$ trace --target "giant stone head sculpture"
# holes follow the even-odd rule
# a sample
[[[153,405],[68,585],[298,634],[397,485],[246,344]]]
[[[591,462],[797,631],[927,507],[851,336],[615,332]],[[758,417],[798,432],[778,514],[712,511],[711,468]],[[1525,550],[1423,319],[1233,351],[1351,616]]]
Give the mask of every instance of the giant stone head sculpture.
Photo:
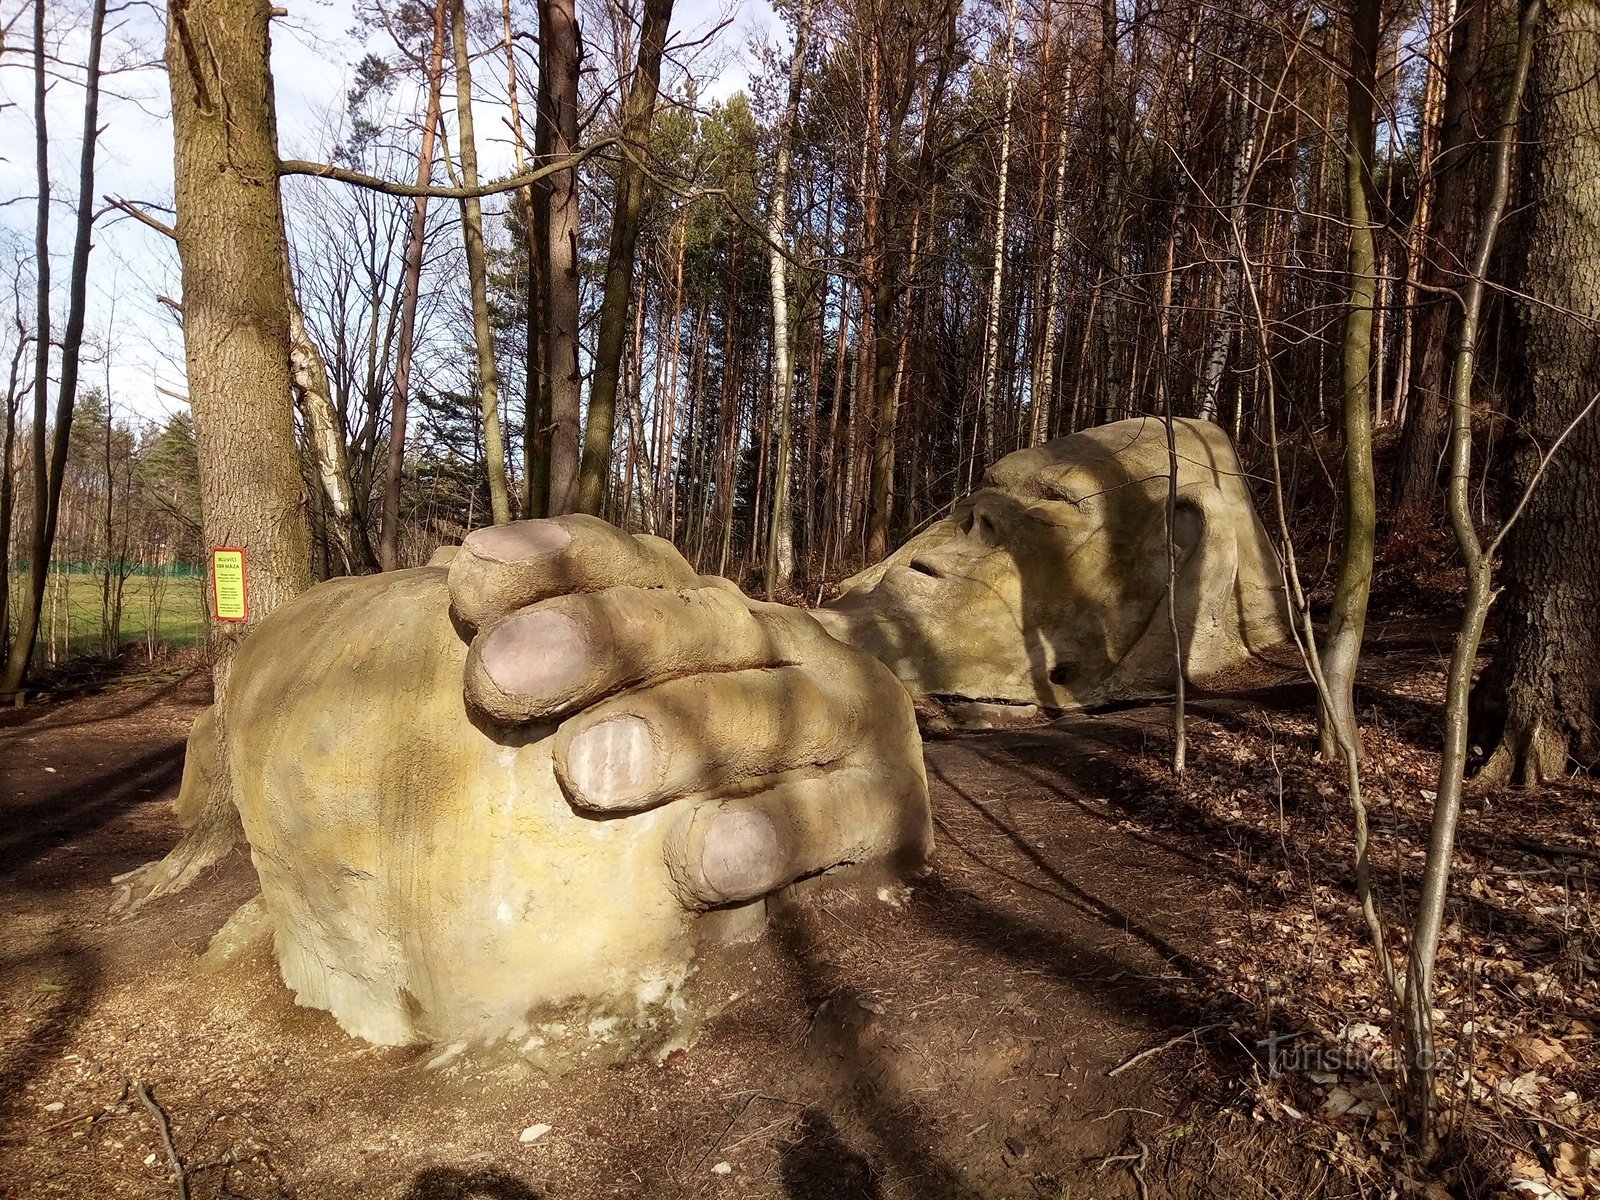
[[[847,581],[842,596],[816,616],[832,633],[886,663],[914,695],[1071,709],[1170,693],[1175,674],[1168,604],[1175,600],[1187,678],[1202,678],[1239,666],[1254,653],[1290,638],[1279,564],[1255,511],[1234,450],[1219,426],[1199,420],[1176,420],[1177,491],[1172,533],[1177,559],[1177,583],[1169,599],[1166,535],[1169,459],[1165,424],[1154,418],[1137,418],[1101,426],[1008,455],[988,470],[981,488],[880,563]]]

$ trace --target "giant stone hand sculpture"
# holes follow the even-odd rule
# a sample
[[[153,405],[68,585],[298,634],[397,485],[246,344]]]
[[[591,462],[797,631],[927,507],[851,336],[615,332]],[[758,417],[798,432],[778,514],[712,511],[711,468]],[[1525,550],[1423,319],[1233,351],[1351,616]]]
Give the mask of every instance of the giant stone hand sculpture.
[[[236,805],[255,863],[283,977],[304,1004],[330,1010],[347,1031],[378,1043],[515,1040],[532,1051],[556,1033],[627,1046],[667,1037],[684,1016],[681,986],[702,947],[759,930],[759,898],[795,880],[853,863],[857,877],[922,869],[932,829],[911,695],[1076,707],[1165,692],[1173,679],[1166,542],[1167,444],[1161,421],[1133,419],[1006,456],[952,513],[856,579],[832,609],[815,613],[749,601],[728,582],[700,577],[669,544],[578,515],[475,531],[448,565],[324,583],[265,620],[237,655],[221,737],[209,713],[192,733],[179,812],[212,793]],[[1289,636],[1276,564],[1226,437],[1213,424],[1178,421],[1178,621],[1191,677],[1221,672]]]
[[[475,531],[449,565],[327,582],[270,616],[241,649],[233,669],[221,755],[258,872],[283,976],[303,1004],[330,1010],[347,1031],[378,1043],[516,1040],[537,1044],[557,1027],[602,1040],[672,1027],[684,977],[698,946],[748,929],[752,915],[739,907],[799,878],[848,862],[915,872],[929,853],[931,826],[917,732],[909,698],[882,665],[828,637],[804,612],[750,602],[729,584],[700,578],[665,541],[631,537],[594,518],[573,516]]]

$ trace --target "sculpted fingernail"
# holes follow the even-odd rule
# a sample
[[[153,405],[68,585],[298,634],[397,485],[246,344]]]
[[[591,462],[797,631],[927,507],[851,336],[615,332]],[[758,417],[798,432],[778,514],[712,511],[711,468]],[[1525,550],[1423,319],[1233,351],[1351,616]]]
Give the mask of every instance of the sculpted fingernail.
[[[784,858],[778,832],[770,818],[759,812],[731,810],[718,813],[706,830],[701,857],[702,878],[718,897],[730,900],[749,899],[773,890],[788,881],[784,878]]]
[[[495,686],[507,695],[557,699],[583,680],[589,671],[592,657],[583,625],[559,611],[535,611],[513,616],[499,623],[485,636],[480,653],[483,668]]]
[[[654,729],[644,718],[629,713],[607,719],[575,736],[566,749],[566,778],[584,802],[600,808],[623,808],[646,799],[663,777],[666,757],[659,753]]]
[[[571,540],[572,534],[561,522],[554,520],[527,520],[475,530],[464,539],[462,547],[481,559],[498,562],[509,562],[552,555],[566,548]]]

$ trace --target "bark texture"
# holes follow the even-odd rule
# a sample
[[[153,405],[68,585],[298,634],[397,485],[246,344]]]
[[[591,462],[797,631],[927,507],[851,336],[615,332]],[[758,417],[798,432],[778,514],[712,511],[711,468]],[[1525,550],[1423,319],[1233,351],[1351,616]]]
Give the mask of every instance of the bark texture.
[[[503,525],[511,520],[505,450],[499,410],[499,376],[487,296],[487,273],[481,201],[471,194],[460,201],[471,306],[487,474],[494,523]],[[467,190],[479,186],[473,115],[473,101],[465,0],[454,0],[451,11],[451,38],[455,69],[457,114],[462,181]]]
[[[1528,217],[1525,232],[1513,334],[1518,361],[1513,397],[1513,496],[1533,484],[1547,450],[1574,421],[1582,421],[1544,469],[1520,519],[1505,540],[1503,622],[1499,654],[1479,685],[1475,706],[1479,733],[1495,748],[1481,776],[1488,782],[1541,782],[1565,775],[1570,759],[1589,766],[1600,752],[1600,532],[1600,424],[1586,410],[1600,390],[1600,90],[1595,77],[1600,58],[1600,5],[1593,0],[1560,0],[1547,6],[1535,48],[1525,133]]]
[[[641,160],[647,154],[673,0],[646,0],[638,61],[623,109],[624,159],[619,165],[592,388],[583,441],[582,464],[575,510],[599,516],[610,484],[616,405],[631,302],[634,262],[646,181]]]
[[[393,380],[388,448],[383,488],[379,559],[382,570],[394,570],[398,564],[399,510],[403,476],[411,365],[414,351],[416,318],[427,224],[428,195],[422,194],[414,199],[404,260],[400,328]],[[417,160],[417,186],[424,189],[431,184],[434,144],[440,117],[443,57],[446,21],[445,0],[435,0],[432,12],[432,42],[430,50],[427,103]]]
[[[548,502],[543,511],[549,516],[573,511],[579,465],[579,433],[581,402],[581,372],[579,358],[579,230],[578,171],[574,168],[551,175],[548,190],[535,199],[546,206],[544,267],[546,360],[549,378]],[[578,88],[581,47],[574,0],[540,0],[540,50],[539,119],[549,139],[551,162],[574,154],[578,138]]]
[[[794,534],[791,499],[792,360],[787,274],[788,200],[791,142],[802,92],[812,7],[811,0],[802,0],[797,22],[785,112],[777,133],[777,149],[767,226],[769,245],[769,282],[772,305],[773,393],[778,425],[777,450],[765,569],[767,599],[791,584],[794,567]]]
[[[1435,194],[1427,212],[1416,276],[1427,290],[1414,292],[1415,319],[1411,389],[1401,442],[1394,472],[1392,526],[1399,529],[1427,522],[1438,503],[1440,468],[1449,421],[1446,373],[1449,335],[1456,311],[1456,299],[1437,290],[1459,285],[1464,268],[1457,250],[1466,234],[1470,176],[1478,140],[1478,115],[1473,100],[1479,91],[1488,22],[1484,3],[1469,3],[1455,31],[1449,57],[1440,151],[1435,161]]]
[[[235,845],[241,830],[224,774],[201,770],[199,746],[221,745],[227,734],[227,691],[234,656],[248,633],[268,614],[311,586],[310,549],[293,419],[290,319],[282,257],[284,233],[279,193],[273,89],[269,66],[269,0],[173,0],[168,9],[167,61],[172,97],[177,238],[182,269],[186,363],[200,477],[203,532],[207,546],[245,548],[249,621],[212,623],[210,639],[215,691],[214,730],[197,729],[191,737],[191,769],[206,775],[186,802],[184,838],[165,858],[121,877],[118,906],[134,908],[159,895],[182,888]]]
[[[1345,153],[1345,187],[1350,230],[1347,269],[1349,293],[1341,345],[1342,423],[1344,438],[1343,500],[1345,509],[1338,578],[1321,656],[1326,686],[1322,701],[1319,751],[1324,758],[1361,753],[1352,692],[1361,651],[1374,562],[1376,509],[1372,454],[1371,370],[1373,321],[1377,284],[1371,169],[1380,20],[1379,0],[1357,0],[1353,17],[1347,85],[1348,120]]]

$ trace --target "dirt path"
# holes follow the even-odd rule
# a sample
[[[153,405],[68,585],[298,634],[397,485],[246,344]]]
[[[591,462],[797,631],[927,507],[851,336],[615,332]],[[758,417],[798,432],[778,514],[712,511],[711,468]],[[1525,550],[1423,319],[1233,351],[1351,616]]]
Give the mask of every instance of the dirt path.
[[[239,854],[191,890],[124,921],[107,916],[108,878],[162,853],[177,831],[170,810],[188,724],[206,698],[200,677],[15,713],[0,721],[0,1023],[0,1195],[161,1196],[176,1194],[156,1122],[123,1084],[145,1082],[165,1112],[194,1197],[391,1197],[788,1196],[793,1197],[1132,1196],[1159,1168],[1150,1148],[1169,1144],[1195,1088],[1185,1072],[1209,1056],[1180,1045],[1111,1080],[1106,1070],[1184,1030],[1226,1020],[1192,955],[1211,936],[1206,914],[1227,901],[1213,866],[1127,821],[1067,764],[1129,754],[1160,714],[1122,714],[1075,729],[960,737],[927,748],[940,839],[936,869],[901,910],[825,892],[790,903],[770,938],[729,971],[730,1001],[690,1049],[663,1064],[584,1070],[551,1081],[514,1066],[460,1060],[429,1070],[426,1052],[371,1049],[344,1036],[325,1014],[296,1008],[264,951],[216,978],[191,978],[192,957],[254,885],[249,862]],[[552,1129],[529,1145],[518,1134],[537,1123]]]

